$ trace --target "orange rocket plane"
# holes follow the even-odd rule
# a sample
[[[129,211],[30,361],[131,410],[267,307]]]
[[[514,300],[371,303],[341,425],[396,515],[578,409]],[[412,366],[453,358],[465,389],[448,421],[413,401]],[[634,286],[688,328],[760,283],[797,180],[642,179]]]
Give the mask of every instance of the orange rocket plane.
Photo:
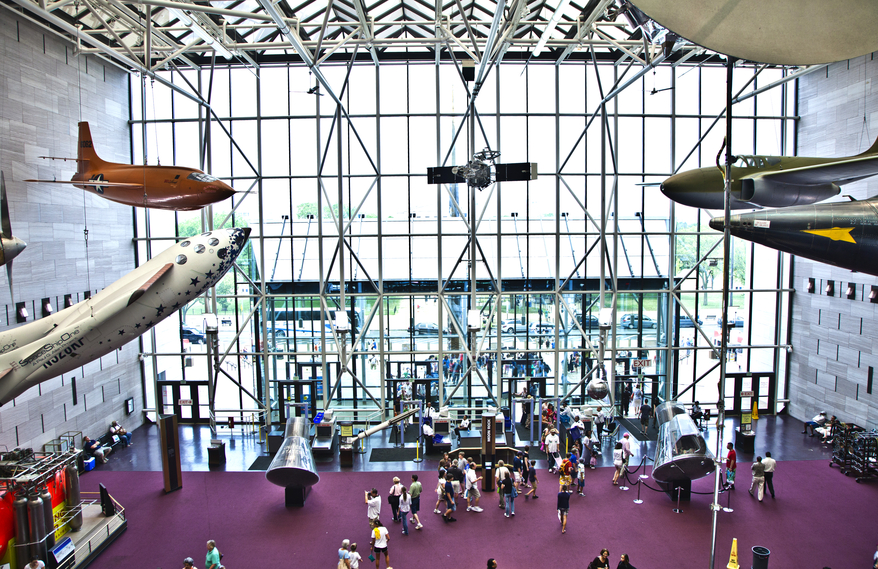
[[[144,165],[131,165],[107,162],[99,158],[94,148],[88,122],[80,122],[76,173],[70,181],[44,180],[24,180],[28,182],[72,184],[79,188],[109,200],[129,206],[171,210],[196,210],[208,205],[222,201],[232,196],[236,191],[220,180],[197,169],[174,166]],[[46,157],[52,159],[73,160],[69,158]]]

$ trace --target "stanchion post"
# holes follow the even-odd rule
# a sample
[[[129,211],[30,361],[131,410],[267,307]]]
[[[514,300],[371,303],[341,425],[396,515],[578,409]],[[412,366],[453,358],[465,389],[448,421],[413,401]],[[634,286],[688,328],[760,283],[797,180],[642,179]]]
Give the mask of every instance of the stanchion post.
[[[677,507],[672,511],[675,513],[682,513],[683,511],[680,507],[681,489],[680,485],[677,488]]]
[[[731,495],[731,491],[727,491],[728,495],[728,499],[727,506],[721,509],[725,512],[730,513],[734,511],[730,506]]]
[[[643,501],[640,496],[641,494],[641,488],[642,484],[643,484],[641,480],[638,480],[637,485],[638,492],[637,497],[633,502],[636,504],[641,504],[644,502]]]
[[[622,491],[628,491],[629,487],[625,485],[624,486],[624,481],[623,484],[618,488]],[[623,468],[625,469],[625,479],[627,482],[628,476],[627,465],[623,464]]]

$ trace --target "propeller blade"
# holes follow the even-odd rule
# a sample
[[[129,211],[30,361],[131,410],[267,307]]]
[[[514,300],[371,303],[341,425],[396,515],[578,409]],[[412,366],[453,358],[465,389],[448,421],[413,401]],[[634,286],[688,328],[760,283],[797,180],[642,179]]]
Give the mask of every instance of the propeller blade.
[[[0,172],[0,234],[7,239],[12,238],[11,226],[6,192],[5,179],[1,170]]]
[[[15,304],[13,289],[13,284],[12,269],[13,261],[9,260],[6,264],[7,275],[10,292],[10,296],[13,307]]]

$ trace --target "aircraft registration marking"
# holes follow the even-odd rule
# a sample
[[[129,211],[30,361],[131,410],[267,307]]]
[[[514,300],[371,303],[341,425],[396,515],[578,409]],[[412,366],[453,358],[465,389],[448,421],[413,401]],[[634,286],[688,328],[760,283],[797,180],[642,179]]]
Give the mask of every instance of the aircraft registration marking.
[[[802,230],[804,232],[828,238],[834,241],[843,241],[852,243],[856,243],[856,242],[850,233],[855,228],[851,227],[844,228],[835,227],[828,229]]]

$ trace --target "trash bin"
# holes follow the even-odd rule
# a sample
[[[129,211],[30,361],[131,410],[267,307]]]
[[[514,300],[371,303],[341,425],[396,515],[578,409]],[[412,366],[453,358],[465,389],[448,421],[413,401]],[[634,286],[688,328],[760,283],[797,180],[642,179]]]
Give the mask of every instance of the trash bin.
[[[752,548],[753,558],[752,569],[768,569],[768,561],[770,554],[770,550],[761,546],[755,546]]]
[[[512,418],[510,409],[508,406],[504,406],[500,408],[504,416],[504,427],[505,431],[512,431]]]

